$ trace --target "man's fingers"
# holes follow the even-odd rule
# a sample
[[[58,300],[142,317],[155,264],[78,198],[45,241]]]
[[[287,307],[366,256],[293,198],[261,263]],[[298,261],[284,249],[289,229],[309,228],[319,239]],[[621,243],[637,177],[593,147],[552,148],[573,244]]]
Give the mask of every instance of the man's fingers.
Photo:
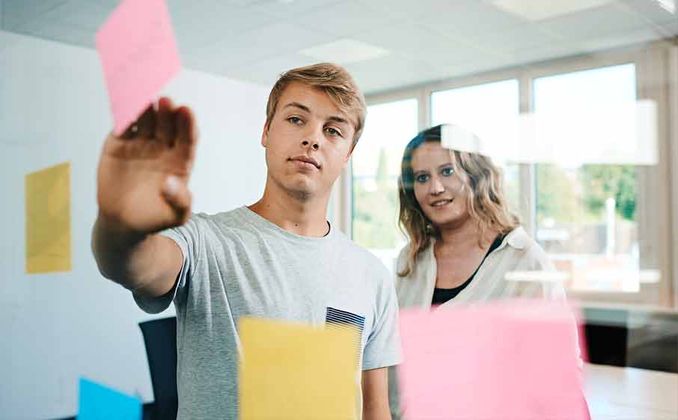
[[[155,129],[155,137],[164,143],[172,145],[175,139],[176,133],[176,124],[174,114],[174,106],[172,101],[168,98],[163,97],[159,101]]]
[[[188,107],[183,106],[176,110],[177,128],[177,138],[180,143],[189,144],[193,144],[197,142],[198,134],[194,116],[192,112]]]
[[[166,178],[162,191],[163,196],[167,202],[175,212],[176,220],[181,224],[185,223],[188,219],[190,215],[191,199],[191,195],[185,182],[178,177],[173,175],[171,175]]]
[[[194,159],[198,137],[198,131],[193,114],[189,108],[182,106],[175,112],[177,123],[177,138],[178,144],[182,149],[185,158],[189,163]]]
[[[156,121],[156,112],[152,103],[144,112],[137,121],[138,130],[137,137],[142,137],[146,138],[154,136]]]

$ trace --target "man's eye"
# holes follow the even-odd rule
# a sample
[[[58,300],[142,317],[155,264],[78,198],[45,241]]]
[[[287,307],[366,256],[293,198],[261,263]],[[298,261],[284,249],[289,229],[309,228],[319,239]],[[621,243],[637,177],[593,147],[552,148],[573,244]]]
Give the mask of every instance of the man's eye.
[[[330,136],[334,136],[343,137],[341,132],[338,130],[332,127],[327,127],[326,130]]]
[[[301,119],[301,118],[294,116],[292,116],[287,118],[287,120],[293,124],[298,125],[302,123],[303,122]]]

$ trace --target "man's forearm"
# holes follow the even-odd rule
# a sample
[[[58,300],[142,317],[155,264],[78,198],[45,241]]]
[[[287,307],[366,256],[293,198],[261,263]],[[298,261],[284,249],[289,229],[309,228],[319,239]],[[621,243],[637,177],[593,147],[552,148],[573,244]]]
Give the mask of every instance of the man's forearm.
[[[143,277],[152,271],[148,265],[150,258],[144,258],[144,254],[152,254],[152,246],[151,235],[141,234],[125,231],[117,227],[99,215],[94,226],[92,236],[92,248],[99,270],[103,276],[120,284],[129,289],[137,289],[150,280]]]

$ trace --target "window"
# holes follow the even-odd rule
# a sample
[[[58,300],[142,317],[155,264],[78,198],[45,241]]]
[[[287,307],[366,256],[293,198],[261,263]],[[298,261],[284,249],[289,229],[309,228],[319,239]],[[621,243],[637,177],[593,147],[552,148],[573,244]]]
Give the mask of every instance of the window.
[[[403,151],[406,145],[418,132],[418,99],[406,99],[393,102],[369,106],[365,130],[356,148],[352,160],[353,199],[352,236],[357,243],[376,254],[388,268],[392,269],[398,252],[405,242],[398,228],[397,222],[398,212],[398,201],[397,180],[400,173],[400,165]]]
[[[481,137],[480,146],[503,169],[505,190],[512,210],[519,216],[524,227],[545,250],[560,272],[572,297],[590,301],[671,305],[676,262],[671,259],[671,235],[665,229],[672,219],[668,206],[677,199],[665,174],[675,158],[667,145],[673,133],[672,124],[667,123],[672,108],[657,87],[669,86],[669,79],[662,75],[667,62],[663,55],[664,47],[658,46],[657,53],[630,51],[562,60],[437,83],[417,88],[368,97],[370,115],[364,137],[353,160],[352,219],[353,238],[381,258],[387,267],[393,269],[393,259],[406,240],[397,227],[397,186],[398,166],[406,143],[418,130],[443,123],[459,125]]]
[[[569,288],[576,290],[630,292],[639,291],[639,235],[637,217],[637,199],[638,181],[636,165],[611,165],[606,156],[599,156],[600,164],[593,155],[586,164],[572,165],[558,162],[536,165],[536,238],[560,270],[568,274]],[[622,104],[636,105],[636,76],[634,63],[537,78],[533,82],[533,104],[535,115],[558,115],[560,119],[566,119],[585,110],[595,115],[598,110],[617,108]],[[572,138],[571,148],[590,148],[579,138]],[[607,140],[595,138],[598,133],[585,141],[594,142]],[[590,131],[581,136],[589,137]]]
[[[435,92],[431,95],[431,116],[432,125],[447,123],[458,125],[472,132],[481,138],[501,141],[502,133],[496,131],[516,120],[519,114],[519,85],[516,79],[501,81]],[[504,164],[495,159],[495,163],[502,168],[504,179],[504,187],[512,210],[517,213],[520,206],[519,164]]]

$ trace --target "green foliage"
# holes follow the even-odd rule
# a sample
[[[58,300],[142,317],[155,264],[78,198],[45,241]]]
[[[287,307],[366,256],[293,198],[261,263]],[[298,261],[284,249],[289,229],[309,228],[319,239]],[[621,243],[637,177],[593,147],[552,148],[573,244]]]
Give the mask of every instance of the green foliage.
[[[577,216],[580,215],[589,220],[599,220],[608,198],[614,198],[616,202],[616,212],[621,218],[631,221],[635,220],[637,187],[635,166],[626,165],[585,165],[575,172],[565,170],[555,165],[541,164],[537,166],[537,212],[539,219],[552,218],[562,223],[567,223],[579,221]]]
[[[563,223],[570,223],[575,221],[577,213],[575,192],[573,188],[573,181],[563,169],[555,165],[549,164],[540,164],[536,166],[537,190],[537,214],[539,219],[552,218]]]
[[[632,221],[635,219],[637,186],[636,177],[636,170],[634,166],[628,165],[584,165],[579,172],[580,177],[583,188],[583,200],[589,211],[598,213],[604,209],[606,199],[610,197],[616,199],[616,211],[622,218]]]
[[[397,226],[398,199],[397,192],[397,178],[387,175],[387,160],[386,151],[382,149],[379,156],[379,161],[375,177],[368,180],[354,180],[353,189],[353,238],[361,246],[374,249],[389,249],[394,248],[398,245],[399,233]]]

